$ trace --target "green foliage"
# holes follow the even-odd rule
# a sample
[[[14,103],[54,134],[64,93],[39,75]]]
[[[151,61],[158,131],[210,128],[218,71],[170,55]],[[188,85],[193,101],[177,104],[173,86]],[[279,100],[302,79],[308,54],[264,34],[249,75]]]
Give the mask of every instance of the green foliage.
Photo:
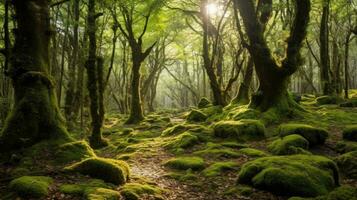
[[[57,152],[55,153],[56,155],[56,161],[60,162],[61,163],[68,163],[74,161],[79,161],[86,158],[94,157],[96,156],[92,148],[84,141],[76,141],[78,142],[73,142],[64,144],[59,146]]]
[[[273,153],[275,155],[282,155],[301,154],[305,154],[307,148],[308,150],[309,143],[305,138],[299,135],[293,134],[294,135],[289,135],[274,141],[268,146],[269,151]]]
[[[310,146],[319,145],[325,144],[324,143],[328,136],[328,132],[324,129],[314,127],[309,125],[303,124],[283,124],[279,126],[279,133],[281,137],[285,136],[295,134],[303,136],[306,140],[308,140]]]
[[[65,168],[65,170],[71,171],[78,172],[82,174],[92,176],[90,177],[101,179],[107,182],[109,182],[115,184],[122,184],[126,182],[128,180],[129,176],[129,166],[125,162],[117,160],[112,159],[98,158],[90,158],[74,164],[70,166]]]
[[[339,156],[339,157],[336,158],[336,161],[339,167],[339,168],[343,174],[350,178],[355,179],[357,179],[357,151],[352,151]]]
[[[246,141],[259,140],[265,138],[265,128],[263,124],[259,121],[257,120],[249,120],[245,119],[247,120],[233,121],[221,121],[216,123],[213,127],[215,136],[221,138],[233,138],[240,141]]]
[[[170,168],[180,170],[186,170],[190,169],[195,170],[200,170],[204,168],[205,164],[204,160],[202,158],[198,157],[179,157],[177,158],[173,158],[165,162],[164,165]]]
[[[212,164],[204,170],[202,172],[203,175],[207,177],[216,176],[222,173],[223,172],[231,170],[237,170],[239,166],[239,163],[233,162],[217,162]]]
[[[353,141],[357,142],[357,125],[350,125],[352,126],[347,126],[343,131],[343,139],[346,140]]]
[[[41,198],[47,196],[49,192],[49,188],[52,183],[53,183],[53,179],[49,177],[37,176],[24,176],[11,181],[10,185],[10,189],[15,192],[20,196],[26,198]]]
[[[157,199],[161,199],[162,190],[155,186],[147,184],[133,183],[129,183],[127,184],[126,184],[121,188],[120,193],[126,200],[136,200],[140,199],[141,196],[145,194],[152,195],[154,195]]]
[[[247,184],[251,185],[257,188],[267,190],[276,194],[290,196],[302,196],[313,197],[326,194],[339,184],[338,171],[336,164],[332,161],[324,157],[308,155],[294,155],[292,156],[278,156],[261,158],[244,164],[238,176],[238,183]]]

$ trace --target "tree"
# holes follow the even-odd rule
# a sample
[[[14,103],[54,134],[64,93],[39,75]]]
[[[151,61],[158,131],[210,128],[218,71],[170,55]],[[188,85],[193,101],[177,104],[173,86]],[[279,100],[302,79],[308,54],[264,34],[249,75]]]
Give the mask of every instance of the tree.
[[[15,97],[14,106],[8,117],[0,138],[0,149],[5,150],[12,150],[32,145],[42,140],[54,140],[54,139],[66,141],[70,139],[65,127],[64,122],[58,107],[54,87],[54,83],[48,73],[49,65],[49,41],[51,36],[49,12],[49,2],[46,0],[12,0],[16,15],[17,29],[14,30],[15,34],[15,43],[12,50],[8,74],[12,81],[15,92]]]
[[[271,14],[271,8],[273,4],[271,0],[264,0],[260,2],[265,9],[258,13],[254,12],[256,11],[254,0],[235,0],[234,3],[236,9],[238,9],[243,21],[243,22],[248,39],[247,43],[247,47],[254,62],[256,71],[260,82],[260,85],[258,91],[252,100],[249,106],[265,112],[272,108],[274,108],[285,111],[296,107],[296,103],[290,98],[287,89],[290,76],[296,72],[301,62],[300,50],[302,46],[302,43],[306,36],[309,19],[310,5],[310,0],[303,0],[295,1],[296,7],[295,12],[295,16],[287,43],[286,55],[280,65],[278,61],[273,58],[271,50],[270,50],[264,37],[264,24]]]
[[[135,20],[137,16],[135,16],[136,12],[135,9],[138,9],[140,3],[132,1],[128,2],[121,0],[119,0],[119,8],[122,16],[123,22],[115,18],[117,24],[121,32],[124,36],[128,42],[131,49],[132,68],[131,91],[131,101],[130,114],[128,120],[125,122],[128,124],[134,124],[139,122],[144,119],[141,96],[140,91],[141,79],[141,75],[140,70],[142,65],[144,61],[148,56],[156,44],[156,41],[146,49],[143,48],[143,38],[147,31],[148,25],[154,11],[156,11],[160,5],[160,0],[151,1],[145,6],[148,6],[144,14],[144,20],[142,31],[138,36],[135,32]]]

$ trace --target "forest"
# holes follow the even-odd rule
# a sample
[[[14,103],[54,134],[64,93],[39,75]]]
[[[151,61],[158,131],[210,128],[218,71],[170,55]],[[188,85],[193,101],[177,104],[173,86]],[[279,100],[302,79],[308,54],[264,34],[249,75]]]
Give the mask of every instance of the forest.
[[[0,200],[256,200],[357,200],[357,0],[1,0],[0,8]]]

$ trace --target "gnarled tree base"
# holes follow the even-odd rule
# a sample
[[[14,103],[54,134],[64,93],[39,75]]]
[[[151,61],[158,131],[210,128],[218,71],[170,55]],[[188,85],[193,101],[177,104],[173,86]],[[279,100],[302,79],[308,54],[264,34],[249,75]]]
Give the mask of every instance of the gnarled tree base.
[[[66,130],[63,119],[58,108],[53,86],[52,82],[45,74],[38,72],[27,72],[24,73],[14,80],[15,96],[15,102],[14,107],[8,117],[0,137],[0,150],[14,150],[31,146],[43,140],[56,140],[65,142],[72,141]]]

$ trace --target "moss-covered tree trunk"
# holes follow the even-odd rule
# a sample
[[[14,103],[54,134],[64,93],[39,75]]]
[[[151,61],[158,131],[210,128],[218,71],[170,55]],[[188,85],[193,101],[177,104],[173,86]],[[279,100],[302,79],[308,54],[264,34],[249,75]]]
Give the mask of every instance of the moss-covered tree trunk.
[[[91,135],[89,139],[91,147],[96,148],[100,148],[108,145],[107,141],[102,137],[102,127],[104,118],[104,114],[103,97],[103,80],[103,75],[102,71],[103,63],[102,59],[96,57],[96,51],[97,47],[96,40],[96,19],[97,17],[95,11],[95,0],[88,0],[88,28],[89,46],[88,59],[86,63],[87,75],[88,80],[87,85],[89,93],[90,101],[91,127]]]
[[[238,92],[236,96],[232,101],[233,104],[239,104],[244,105],[249,103],[250,102],[249,91],[250,86],[252,81],[254,68],[254,63],[252,59],[250,58],[249,58],[244,75],[243,81],[240,86]]]
[[[60,113],[57,103],[54,85],[52,79],[48,76],[49,62],[49,41],[51,36],[49,10],[48,0],[12,0],[16,15],[17,28],[14,30],[15,38],[15,42],[11,58],[11,65],[9,69],[8,74],[12,80],[15,93],[14,107],[9,115],[0,137],[0,150],[12,150],[30,146],[42,140],[61,140],[66,141],[70,139],[64,125],[64,121]]]
[[[295,16],[289,38],[287,40],[287,45],[286,56],[281,65],[274,59],[270,50],[264,37],[264,25],[271,12],[269,9],[262,9],[261,12],[256,12],[255,4],[253,0],[235,0],[234,2],[235,6],[239,11],[243,21],[247,35],[249,39],[248,44],[248,49],[255,65],[256,72],[260,82],[259,88],[257,92],[252,98],[250,106],[264,112],[272,108],[276,108],[285,111],[290,109],[296,106],[296,103],[289,97],[287,89],[289,79],[292,74],[296,72],[300,64],[301,59],[300,54],[302,43],[306,36],[306,31],[309,20],[310,0],[301,0],[295,1],[296,5]],[[263,7],[268,8],[272,6],[272,1],[261,1]]]

